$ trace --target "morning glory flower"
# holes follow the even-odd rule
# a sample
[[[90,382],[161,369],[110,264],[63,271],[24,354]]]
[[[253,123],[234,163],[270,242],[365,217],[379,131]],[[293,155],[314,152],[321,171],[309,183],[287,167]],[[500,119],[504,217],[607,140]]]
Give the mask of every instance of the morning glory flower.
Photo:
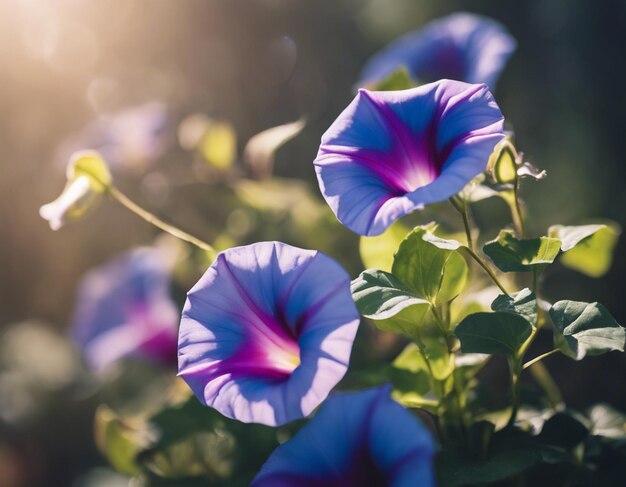
[[[178,310],[169,293],[169,274],[171,261],[164,251],[158,248],[147,247],[132,250],[114,258],[100,267],[88,272],[80,284],[77,297],[77,303],[73,318],[73,337],[82,350],[88,364],[92,369],[99,370],[125,357],[141,357],[164,362],[174,361],[176,354]]]
[[[356,97],[324,134],[317,157],[314,162],[321,192],[338,219],[351,230],[361,235],[378,235],[397,219],[428,204],[446,200],[457,193],[476,176],[484,171],[493,148],[504,136],[502,114],[486,85],[482,84],[473,85],[457,81],[442,80],[408,90],[376,92],[360,89]]]
[[[275,450],[252,483],[250,487],[427,487],[435,485],[432,462],[435,446],[430,433],[417,418],[390,398],[388,386],[358,392],[337,394],[330,398],[320,409],[316,416],[291,439]]]
[[[371,58],[363,69],[359,86],[363,86],[380,81],[404,65],[414,81],[427,82],[445,78],[474,83],[485,83],[493,88],[505,64],[516,48],[516,41],[501,24],[491,19],[470,13],[456,13],[431,22],[421,29],[404,35]]]
[[[65,159],[68,154],[86,147],[99,151],[113,169],[132,169],[143,168],[149,165],[161,156],[167,147],[168,137],[169,118],[166,106],[159,102],[151,102],[140,105],[129,107],[107,115],[102,115],[84,127],[81,131],[64,142],[61,146],[59,151],[61,159]]]
[[[326,398],[329,392],[345,374],[360,318],[350,294],[350,278],[343,268],[331,258],[317,251],[299,249],[279,242],[264,242],[229,249],[219,254],[216,260],[189,293],[182,317],[179,335],[179,373],[193,390],[200,401],[227,416],[238,420],[275,426],[306,416]]]

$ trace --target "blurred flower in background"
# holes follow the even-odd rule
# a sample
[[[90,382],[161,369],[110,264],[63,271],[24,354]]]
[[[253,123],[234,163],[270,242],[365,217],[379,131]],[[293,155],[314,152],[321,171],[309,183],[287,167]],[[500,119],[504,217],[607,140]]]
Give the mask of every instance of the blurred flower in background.
[[[72,322],[74,338],[82,350],[89,367],[99,370],[121,359],[130,356],[137,356],[164,362],[174,362],[175,356],[179,311],[170,296],[170,281],[169,274],[172,263],[171,258],[162,248],[136,248],[115,258],[102,266],[87,273],[80,285],[77,297],[77,302]]]
[[[482,16],[466,13],[456,13],[428,23],[421,29],[403,36],[372,57],[366,64],[361,74],[359,86],[365,86],[382,80],[401,67],[405,67],[414,81],[422,83],[443,79],[451,79],[475,83],[486,83],[493,89],[502,70],[516,47],[516,41],[500,23]]]
[[[304,486],[310,487],[343,486],[399,487],[418,486],[428,487],[434,485],[433,459],[435,447],[431,434],[417,418],[390,398],[388,388],[384,387],[352,393],[337,394],[326,402],[311,422],[304,427],[297,435],[276,449],[253,482],[251,487]]]
[[[64,161],[75,151],[87,148],[97,150],[107,161],[113,170],[142,170],[147,168],[161,156],[173,139],[169,131],[170,127],[167,107],[163,103],[155,101],[123,109],[109,114],[101,115],[86,126],[81,131],[62,142],[58,150],[59,158]]]
[[[320,252],[301,249],[277,242],[263,242],[224,251],[189,293],[181,323],[179,350],[179,373],[191,387],[201,402],[216,409],[229,418],[275,426],[307,416],[321,403],[346,372],[354,339],[360,319],[350,293],[350,277],[339,264]]]

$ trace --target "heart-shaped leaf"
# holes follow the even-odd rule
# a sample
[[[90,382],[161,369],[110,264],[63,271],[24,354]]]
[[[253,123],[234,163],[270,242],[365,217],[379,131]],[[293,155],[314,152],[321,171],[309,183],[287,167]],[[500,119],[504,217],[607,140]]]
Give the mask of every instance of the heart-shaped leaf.
[[[564,300],[556,303],[552,306],[549,312],[555,326],[561,335],[555,335],[555,341],[558,347],[567,355],[577,360],[581,359],[586,355],[596,355],[615,350],[623,351],[626,340],[626,329],[619,325],[605,307],[597,302],[591,303]]]
[[[561,241],[557,238],[543,237],[531,239],[518,239],[510,230],[502,230],[496,239],[485,244],[483,250],[500,270],[504,272],[527,272],[536,269],[541,269],[554,261],[560,251],[561,245]]]
[[[514,355],[529,336],[532,330],[530,323],[520,315],[504,312],[496,312],[492,313],[480,312],[468,316],[455,328],[455,333],[461,344],[461,350],[465,353],[477,353],[494,354],[499,353]]]
[[[401,223],[397,221],[388,228],[385,232],[380,235],[371,237],[361,237],[359,245],[360,256],[365,268],[373,268],[385,271],[390,272],[392,266],[394,254],[402,241],[411,230]]]
[[[491,308],[495,311],[514,313],[523,317],[530,323],[533,325],[537,322],[537,303],[535,294],[527,288],[511,295],[499,295],[492,303]]]
[[[559,238],[562,242],[561,250],[565,253],[560,257],[560,262],[567,267],[592,277],[600,277],[610,270],[613,258],[613,252],[621,231],[619,225],[615,223],[603,224],[569,226],[555,225],[550,227],[548,232],[550,236]]]
[[[439,238],[431,233],[433,226],[419,226],[407,235],[400,245],[393,261],[392,272],[413,291],[433,304],[442,304],[455,298],[464,288],[468,272],[467,263],[457,250],[462,246],[459,242]]]
[[[418,329],[423,322],[431,304],[412,291],[394,275],[380,270],[371,269],[363,272],[351,283],[351,291],[355,302],[362,315],[375,321],[381,329],[402,333],[410,337],[415,337]]]

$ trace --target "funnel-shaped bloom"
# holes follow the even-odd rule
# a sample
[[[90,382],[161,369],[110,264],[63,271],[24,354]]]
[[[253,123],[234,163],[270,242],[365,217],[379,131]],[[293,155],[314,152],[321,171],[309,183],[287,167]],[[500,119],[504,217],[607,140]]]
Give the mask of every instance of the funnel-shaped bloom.
[[[340,265],[322,253],[297,248],[278,242],[265,242],[229,249],[219,254],[216,260],[189,293],[183,313],[179,335],[179,373],[191,387],[201,402],[216,409],[226,416],[245,422],[279,425],[306,416],[327,397],[329,392],[345,374],[360,317],[350,295],[350,278]]]
[[[338,394],[328,400],[313,419],[292,438],[274,451],[250,487],[428,487],[434,485],[433,465],[434,442],[429,432],[416,417],[390,398],[388,388],[384,387],[359,392]]]
[[[407,68],[414,81],[427,82],[445,78],[474,83],[485,83],[493,88],[505,64],[516,48],[515,40],[500,23],[485,17],[467,13],[456,13],[431,22],[421,29],[403,36],[372,57],[366,64],[362,72],[360,86],[364,86],[381,80],[403,66]]]
[[[178,310],[169,294],[169,260],[162,250],[154,248],[140,248],[126,253],[89,272],[80,284],[73,321],[73,335],[82,350],[89,365],[98,371],[111,363],[128,356],[138,356],[161,361],[174,361],[176,354]]]
[[[339,220],[353,231],[361,235],[376,235],[382,233],[393,221],[427,204],[443,201],[454,195],[486,168],[488,159],[494,147],[503,137],[503,116],[486,85],[472,85],[458,81],[442,80],[421,87],[400,91],[372,92],[363,89],[324,134],[318,154],[314,163],[322,194]]]

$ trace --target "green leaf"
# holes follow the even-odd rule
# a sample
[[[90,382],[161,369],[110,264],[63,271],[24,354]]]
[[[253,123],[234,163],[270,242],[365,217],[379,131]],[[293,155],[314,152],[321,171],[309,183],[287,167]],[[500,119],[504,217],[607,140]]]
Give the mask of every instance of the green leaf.
[[[457,250],[461,247],[460,243],[450,240],[445,240],[435,236],[429,231],[434,226],[419,226],[407,235],[400,245],[393,261],[392,272],[396,276],[417,294],[435,305],[450,301],[456,297],[464,288],[468,272],[468,266],[464,259]]]
[[[454,357],[455,361],[454,380],[458,388],[462,391],[468,390],[473,384],[474,378],[487,362],[491,355],[479,353],[461,353],[457,352]],[[463,393],[463,401],[467,402],[467,395]]]
[[[588,415],[591,422],[591,433],[600,436],[623,439],[626,438],[626,415],[607,404],[596,404],[589,410]]]
[[[549,235],[558,238],[563,241],[561,249],[564,253],[560,260],[563,265],[567,267],[592,277],[601,277],[610,269],[613,258],[613,252],[621,231],[620,226],[614,222],[607,224],[601,224],[574,226],[553,225],[548,230]]]
[[[407,346],[393,362],[390,374],[393,390],[392,394],[395,400],[408,407],[422,407],[428,404],[432,404],[436,399],[432,392],[432,378],[426,363],[416,344],[412,343]]]
[[[144,433],[139,428],[135,428],[131,426],[126,422],[111,409],[104,405],[100,405],[95,413],[94,432],[95,441],[99,450],[107,459],[115,470],[126,475],[134,475],[139,473],[139,467],[136,460],[137,455],[146,444],[148,440]]]
[[[537,304],[535,294],[527,288],[511,295],[507,295],[501,294],[494,300],[491,306],[492,310],[496,311],[507,312],[519,315],[525,318],[530,323],[533,325],[537,322]]]
[[[415,85],[411,79],[407,68],[403,66],[390,74],[385,78],[370,88],[377,91],[393,91],[409,89],[414,87]]]
[[[152,449],[164,449],[185,439],[195,433],[202,432],[210,432],[222,423],[222,417],[215,410],[203,406],[195,397],[191,397],[183,403],[171,406],[160,411],[150,418],[150,423],[159,432],[158,440],[149,446]]]
[[[427,363],[419,347],[414,343],[409,344],[394,361],[390,373],[391,380],[394,387],[393,397],[407,407],[419,407],[432,406],[433,402],[437,399],[433,393],[432,379],[440,381],[446,380],[455,369],[454,356],[450,355],[447,345],[444,340],[437,338],[427,338],[421,340],[423,351],[426,356]]]
[[[290,140],[298,135],[304,128],[306,124],[305,119],[300,119],[293,122],[273,127],[259,133],[250,138],[245,147],[243,154],[244,162],[257,177],[268,177],[272,174],[273,170],[275,155],[278,149]]]
[[[218,428],[214,432],[200,431],[192,434],[186,438],[165,448],[143,453],[141,466],[166,478],[192,478],[200,476],[213,479],[226,479],[232,474],[235,457],[235,440],[234,436],[222,428]]]
[[[531,239],[517,239],[512,232],[508,230],[502,230],[496,239],[485,244],[483,249],[486,255],[489,256],[496,266],[503,272],[527,272],[536,269],[541,269],[554,261],[560,250],[561,242],[558,238],[543,237]]]
[[[490,286],[478,291],[465,293],[451,303],[451,322],[455,324],[459,323],[464,318],[471,314],[479,312],[487,312],[491,310],[491,304],[501,291],[495,286]]]
[[[485,458],[473,458],[459,454],[462,449],[450,445],[437,457],[436,462],[438,477],[438,486],[443,487],[458,487],[472,485],[482,485],[511,478],[526,471],[541,461],[541,452],[536,443],[526,436],[516,431],[509,433],[503,431],[494,434]],[[480,451],[471,451],[473,455],[480,456]],[[479,445],[472,450],[480,450]]]
[[[513,356],[529,336],[532,330],[530,323],[524,317],[506,312],[482,313],[468,315],[455,329],[455,334],[461,342],[461,350],[466,353],[485,353],[490,354],[503,353]]]
[[[615,320],[605,307],[597,302],[591,303],[564,300],[554,304],[549,312],[556,329],[562,334],[562,339],[557,335],[554,341],[563,353],[579,361],[586,355],[597,355],[614,350],[623,351],[626,340],[626,330],[620,325]]]
[[[452,239],[445,239],[438,236],[433,233],[426,231],[422,238],[424,241],[429,243],[440,249],[445,250],[457,250],[466,246],[456,240]]]
[[[460,197],[467,202],[474,203],[494,197],[501,197],[500,192],[488,186],[483,184],[469,183],[462,191],[460,194]]]
[[[417,337],[417,330],[424,321],[425,315],[431,307],[429,303],[411,290],[392,274],[377,270],[371,269],[363,272],[351,283],[351,291],[355,302],[362,315],[376,321],[377,326],[385,330],[404,334],[410,337]]]
[[[433,377],[438,380],[443,380],[449,377],[455,369],[455,357],[449,353],[448,345],[444,338],[438,334],[434,336],[424,336],[421,341],[427,358],[430,364]]]
[[[100,192],[104,192],[108,186],[112,185],[112,176],[106,163],[100,154],[94,151],[81,151],[73,154],[71,157],[66,170],[66,175],[69,182],[73,181],[82,176],[87,176],[94,191]]]
[[[183,480],[202,476],[207,486],[207,477],[220,480],[219,485],[248,485],[267,457],[278,445],[275,429],[263,425],[246,424],[226,418],[213,409],[204,406],[192,396],[179,403],[167,406],[150,418],[151,429],[157,436],[143,446],[137,458],[146,474],[161,476],[164,485],[187,485]],[[172,483],[167,483],[163,476],[172,479]],[[255,448],[248,448],[251,443]]]
[[[361,237],[359,245],[360,256],[365,268],[374,268],[389,272],[391,269],[394,255],[400,244],[409,232],[411,230],[398,221],[388,228],[385,232],[380,235],[372,237]]]
[[[581,417],[578,413],[571,411],[569,412],[557,412],[546,421],[543,426],[538,439],[543,443],[569,449],[573,448],[585,440],[589,434],[589,430],[585,424],[585,418]]]

